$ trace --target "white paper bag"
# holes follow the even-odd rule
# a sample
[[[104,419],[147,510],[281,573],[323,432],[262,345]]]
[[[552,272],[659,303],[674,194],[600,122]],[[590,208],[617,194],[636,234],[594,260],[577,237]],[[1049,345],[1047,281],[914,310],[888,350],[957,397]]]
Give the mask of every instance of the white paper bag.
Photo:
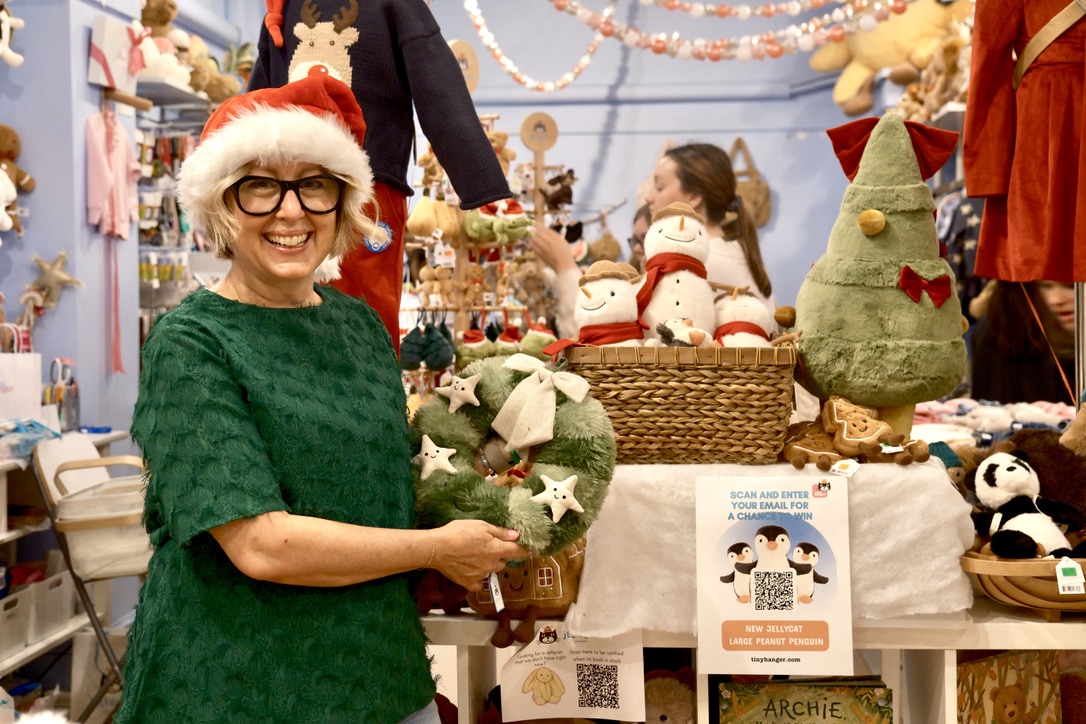
[[[15,351],[0,353],[0,420],[19,419],[40,419],[42,399],[42,362],[40,353],[25,351],[19,341],[26,339],[19,328],[7,323],[4,327],[12,329],[15,347]]]

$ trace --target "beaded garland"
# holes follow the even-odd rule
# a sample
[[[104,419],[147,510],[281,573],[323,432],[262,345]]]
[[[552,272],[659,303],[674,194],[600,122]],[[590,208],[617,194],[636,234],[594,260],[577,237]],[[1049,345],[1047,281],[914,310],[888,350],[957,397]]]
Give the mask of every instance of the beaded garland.
[[[464,6],[484,46],[500,66],[519,84],[529,89],[544,92],[558,91],[572,84],[588,66],[605,38],[612,38],[633,49],[649,50],[656,54],[688,60],[758,60],[814,50],[828,42],[842,42],[848,34],[871,31],[877,24],[906,11],[911,0],[859,0],[846,4],[839,0],[790,0],[759,5],[688,2],[677,0],[639,0],[644,5],[654,4],[667,9],[687,12],[693,16],[737,19],[770,18],[780,15],[793,16],[837,2],[840,6],[818,17],[774,31],[759,34],[710,40],[704,38],[688,39],[675,32],[648,33],[634,26],[615,22],[613,18],[616,0],[609,0],[607,7],[599,13],[586,8],[575,0],[547,0],[558,10],[573,15],[579,22],[598,32],[572,69],[553,81],[539,81],[525,74],[504,52],[488,27],[477,0],[464,0]]]

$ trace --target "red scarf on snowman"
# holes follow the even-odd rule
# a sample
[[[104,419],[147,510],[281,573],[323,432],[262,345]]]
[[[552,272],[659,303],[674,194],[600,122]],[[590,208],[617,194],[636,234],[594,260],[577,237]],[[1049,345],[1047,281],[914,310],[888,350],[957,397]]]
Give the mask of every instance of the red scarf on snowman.
[[[646,260],[646,277],[643,285],[636,295],[638,314],[643,314],[652,298],[654,290],[659,281],[664,275],[683,270],[688,271],[703,279],[707,279],[707,270],[703,263],[687,255],[675,253],[666,252],[654,255]]]

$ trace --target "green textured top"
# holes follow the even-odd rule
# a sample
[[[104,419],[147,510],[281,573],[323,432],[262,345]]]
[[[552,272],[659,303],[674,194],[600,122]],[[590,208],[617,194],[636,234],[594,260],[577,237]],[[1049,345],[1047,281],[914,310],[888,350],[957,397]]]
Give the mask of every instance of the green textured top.
[[[345,587],[319,588],[254,581],[237,570],[208,531],[229,521],[277,510],[368,526],[406,528],[413,524],[413,499],[404,394],[391,342],[375,312],[365,304],[329,288],[318,287],[323,304],[299,309],[264,308],[230,301],[204,289],[194,293],[156,324],[143,349],[143,366],[132,431],[150,470],[144,519],[155,549],[131,630],[124,697],[116,722],[368,722],[396,722],[428,704],[436,693],[425,651],[424,635],[405,574]]]

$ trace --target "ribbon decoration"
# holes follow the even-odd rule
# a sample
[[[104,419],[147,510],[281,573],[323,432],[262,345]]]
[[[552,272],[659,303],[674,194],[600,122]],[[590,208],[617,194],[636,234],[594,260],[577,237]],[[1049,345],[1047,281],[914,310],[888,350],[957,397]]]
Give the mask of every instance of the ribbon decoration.
[[[138,32],[132,27],[126,27],[131,46],[128,67],[129,74],[134,76],[141,70],[146,67],[146,61],[140,45],[143,40],[151,36],[151,32],[150,28],[144,28]]]
[[[914,302],[919,302],[923,292],[927,292],[929,297],[938,309],[950,296],[952,292],[952,287],[949,275],[942,275],[930,280],[924,279],[907,265],[903,265],[900,275],[898,286],[905,291]]]
[[[554,372],[546,367],[543,361],[522,352],[513,355],[503,364],[503,368],[532,373],[521,381],[506,400],[492,422],[491,427],[507,442],[504,448],[507,452],[547,442],[553,439],[553,429],[557,402],[556,389],[561,391],[568,397],[578,403],[583,402],[589,391],[589,383],[578,375],[567,372]]]
[[[93,60],[101,67],[109,88],[116,88],[116,82],[110,69],[108,60],[102,48],[91,42],[89,49],[89,57]]]

